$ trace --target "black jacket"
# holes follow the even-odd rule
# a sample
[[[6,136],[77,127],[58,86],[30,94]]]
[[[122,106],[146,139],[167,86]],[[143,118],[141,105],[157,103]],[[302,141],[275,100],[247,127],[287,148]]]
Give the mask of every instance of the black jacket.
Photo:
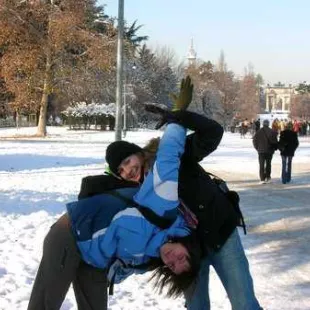
[[[223,127],[216,122],[200,115],[187,113],[183,117],[182,125],[195,131],[193,134],[188,135],[186,142],[184,155],[182,156],[179,177],[179,196],[185,203],[196,215],[199,221],[198,230],[199,236],[206,251],[208,246],[215,250],[219,250],[236,227],[238,221],[238,217],[232,205],[225,195],[215,183],[207,172],[200,166],[199,162],[217,148],[223,136]]]
[[[263,127],[257,131],[253,138],[253,145],[259,154],[260,153],[266,153],[273,154],[274,152],[277,148],[277,142],[278,144],[277,138],[277,134],[275,131],[268,127],[265,126]]]
[[[181,163],[179,175],[179,196],[184,202],[196,215],[199,221],[198,232],[202,245],[206,251],[209,246],[215,250],[220,249],[237,225],[238,217],[233,207],[222,191],[218,187],[211,178],[198,163],[200,161],[216,149],[220,142],[223,134],[223,129],[217,122],[194,113],[182,111],[178,114],[177,121],[195,132],[187,136],[184,154],[181,159]],[[105,175],[83,178],[79,199],[102,193],[109,189],[113,189],[114,185],[121,187],[127,183],[134,183],[118,180],[112,176]]]
[[[88,176],[82,179],[82,181],[79,195],[78,196],[78,200],[94,196],[100,194],[104,193],[104,192],[120,188],[129,187],[136,187],[140,185],[138,183],[125,181],[117,178],[112,175],[108,174],[106,174],[102,175]]]
[[[291,130],[287,129],[283,131],[282,131],[280,135],[279,144],[280,154],[284,156],[294,156],[295,151],[297,148],[299,144],[297,133]]]

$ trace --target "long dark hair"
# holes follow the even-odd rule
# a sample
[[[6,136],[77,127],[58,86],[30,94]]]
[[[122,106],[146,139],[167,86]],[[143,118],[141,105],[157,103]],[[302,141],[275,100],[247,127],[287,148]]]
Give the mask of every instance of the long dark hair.
[[[153,264],[152,268],[148,270],[154,270],[151,278],[154,282],[154,288],[161,294],[164,290],[167,297],[173,297],[175,298],[179,296],[188,288],[193,284],[198,274],[200,266],[201,258],[201,248],[196,233],[192,232],[189,236],[181,237],[174,237],[170,238],[169,242],[180,243],[185,246],[189,253],[189,258],[190,270],[183,273],[177,275],[174,273],[160,260],[157,261],[157,264]]]

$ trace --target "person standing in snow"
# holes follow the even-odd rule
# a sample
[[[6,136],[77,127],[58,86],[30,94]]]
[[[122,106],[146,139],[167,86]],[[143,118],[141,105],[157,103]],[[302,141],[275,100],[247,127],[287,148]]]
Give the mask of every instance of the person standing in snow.
[[[238,204],[236,197],[229,197],[221,191],[209,175],[199,164],[201,160],[215,150],[220,143],[223,133],[223,128],[215,121],[188,111],[178,111],[168,113],[194,132],[186,137],[185,151],[181,158],[181,162],[179,174],[179,196],[184,204],[194,213],[198,220],[197,237],[202,247],[203,253],[203,258],[197,281],[188,289],[184,291],[187,306],[188,310],[210,310],[209,286],[209,274],[210,266],[213,266],[224,286],[233,309],[247,309],[254,310],[261,309],[254,292],[253,280],[250,273],[249,266],[238,232],[236,228],[240,219],[240,215],[233,206]],[[109,174],[83,178],[79,198],[82,199],[105,192],[106,188],[110,188],[111,180],[115,179],[114,184],[121,187],[121,182],[131,182],[139,184],[147,167],[152,166],[160,139],[152,139],[149,144],[142,149],[137,145],[123,141],[115,142],[107,149],[106,160],[109,165]],[[90,277],[91,273],[97,270],[88,270],[81,282],[85,283]],[[165,111],[155,107],[152,111],[165,115]],[[91,292],[96,300],[96,291]],[[85,292],[84,296],[90,296]],[[90,287],[92,283],[86,286]]]
[[[255,126],[255,134],[260,128],[260,119],[259,118],[254,122]]]
[[[52,226],[44,241],[43,255],[33,288],[29,303],[28,310],[60,309],[70,285],[78,275],[79,267],[82,262],[110,273],[112,282],[118,283],[134,272],[145,272],[149,270],[154,270],[153,277],[161,291],[167,285],[169,295],[178,295],[192,283],[199,269],[200,264],[201,250],[194,232],[178,209],[179,204],[178,195],[178,173],[180,158],[184,151],[186,128],[171,119],[167,126],[157,152],[153,167],[148,173],[138,192],[135,188],[133,201],[124,205],[122,199],[113,195],[105,194],[67,204],[67,212]],[[100,303],[94,308],[90,305],[85,307],[78,305],[80,309],[107,309],[106,286],[101,293]],[[169,227],[162,229],[150,221],[151,216],[145,217],[145,213],[170,222]],[[188,77],[181,87],[180,98],[185,91],[191,99],[192,89],[191,81]],[[122,266],[122,273],[117,272]],[[127,272],[123,271],[127,266]]]
[[[269,128],[269,121],[264,119],[263,123],[263,127],[257,131],[253,138],[253,145],[258,153],[259,164],[259,168],[260,184],[271,183],[271,164],[274,153],[278,146],[277,136],[277,132]]]
[[[292,160],[296,150],[299,144],[297,133],[293,131],[293,127],[291,122],[289,122],[286,126],[285,130],[281,132],[279,142],[279,148],[281,156],[282,162],[282,171],[281,175],[282,183],[285,184],[290,182],[291,180]]]

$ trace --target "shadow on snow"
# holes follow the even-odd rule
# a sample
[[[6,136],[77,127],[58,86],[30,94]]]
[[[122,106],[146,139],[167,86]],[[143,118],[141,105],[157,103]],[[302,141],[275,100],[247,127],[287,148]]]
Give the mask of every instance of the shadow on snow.
[[[54,156],[47,155],[27,154],[8,154],[6,155],[0,155],[0,172],[13,172],[27,170],[34,170],[51,168],[68,167],[87,165],[92,164],[103,163],[103,159],[85,158],[76,157]]]

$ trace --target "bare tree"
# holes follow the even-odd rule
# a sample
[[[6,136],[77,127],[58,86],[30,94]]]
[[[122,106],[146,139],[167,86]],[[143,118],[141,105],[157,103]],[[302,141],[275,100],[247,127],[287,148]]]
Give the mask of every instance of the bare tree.
[[[231,123],[231,121],[235,115],[237,108],[236,104],[237,104],[236,100],[239,92],[239,83],[235,76],[234,72],[227,69],[227,65],[225,61],[224,51],[221,51],[218,64],[217,69],[214,73],[214,79],[216,86],[220,93],[221,97],[221,106],[222,110],[221,115],[222,121],[224,128]]]
[[[291,107],[291,117],[293,118],[297,118],[310,119],[310,93],[301,93],[303,94],[298,94],[293,96]]]
[[[237,100],[238,111],[241,118],[246,118],[251,119],[256,118],[256,116],[260,111],[260,88],[258,84],[259,80],[257,80],[257,77],[254,72],[254,68],[252,64],[249,64],[247,68],[245,68],[243,77],[240,81],[240,88]]]
[[[73,79],[68,78],[77,67],[86,65],[89,69],[96,64],[96,67],[108,67],[111,62],[111,50],[115,45],[108,35],[99,34],[87,28],[89,8],[94,1],[80,0],[44,1],[29,1],[19,2],[7,0],[0,0],[0,46],[6,46],[1,63],[1,71],[7,82],[7,86],[15,95],[14,105],[19,109],[23,108],[26,104],[35,110],[39,108],[40,112],[37,134],[41,136],[46,136],[46,121],[48,98],[50,94],[61,91],[60,86],[64,86],[63,79],[70,83]]]

